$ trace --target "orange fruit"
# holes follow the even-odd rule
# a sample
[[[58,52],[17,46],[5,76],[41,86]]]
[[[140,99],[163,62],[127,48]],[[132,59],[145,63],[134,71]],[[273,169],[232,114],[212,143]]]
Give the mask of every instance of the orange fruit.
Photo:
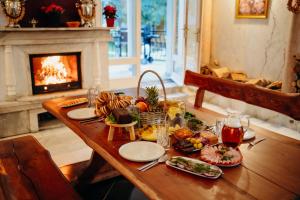
[[[147,111],[148,109],[148,107],[146,103],[144,102],[138,102],[136,105],[137,109],[138,107],[140,111],[143,112]]]

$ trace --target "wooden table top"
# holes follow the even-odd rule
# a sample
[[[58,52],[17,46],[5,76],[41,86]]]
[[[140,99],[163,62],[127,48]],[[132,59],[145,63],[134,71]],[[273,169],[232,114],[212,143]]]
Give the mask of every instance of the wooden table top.
[[[162,164],[145,172],[138,171],[137,168],[145,163],[137,163],[125,160],[118,154],[118,150],[121,145],[129,142],[129,134],[115,134],[114,140],[110,142],[107,141],[108,131],[109,127],[100,122],[82,125],[78,121],[67,118],[67,112],[73,109],[87,106],[85,105],[77,106],[69,108],[61,108],[58,105],[67,98],[59,98],[44,102],[43,107],[73,130],[85,143],[95,151],[124,176],[142,191],[151,199],[293,199],[300,196],[300,142],[254,126],[250,126],[256,133],[257,137],[266,137],[267,139],[250,150],[247,149],[248,144],[243,144],[239,147],[243,155],[243,161],[240,166],[231,168],[222,168],[224,173],[218,180],[211,180],[188,174],[166,166]],[[222,116],[206,109],[194,109],[191,105],[187,105],[187,110],[196,114],[198,118],[209,123],[214,123],[216,119]],[[170,155],[183,155],[171,149],[168,153]],[[197,153],[192,156],[197,157]]]

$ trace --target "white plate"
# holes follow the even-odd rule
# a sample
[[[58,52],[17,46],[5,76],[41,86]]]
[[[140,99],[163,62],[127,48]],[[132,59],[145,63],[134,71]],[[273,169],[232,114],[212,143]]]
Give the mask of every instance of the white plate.
[[[255,137],[255,132],[252,130],[248,129],[244,134],[243,140],[247,140],[251,139]]]
[[[136,142],[132,142],[122,145],[119,149],[119,154],[124,158],[131,161],[140,162],[146,162],[155,160],[162,156],[165,152],[164,148],[156,143],[144,141],[138,141]]]
[[[204,164],[208,165],[215,169],[216,171],[217,169],[220,173],[218,175],[214,176],[207,176],[207,175],[194,172],[188,170],[183,168],[181,168],[172,164],[173,163],[168,160],[166,161],[166,165],[168,165],[169,166],[185,172],[193,174],[198,176],[207,178],[212,179],[216,179],[221,176],[223,172],[222,171],[219,167],[212,165],[208,163],[204,162],[200,160],[190,158],[186,157],[178,156],[174,156],[176,159],[176,157],[180,157],[184,159],[189,160],[195,163]]]
[[[75,109],[68,112],[67,115],[69,118],[79,120],[88,119],[96,117],[95,110],[95,108],[78,108],[80,109]]]

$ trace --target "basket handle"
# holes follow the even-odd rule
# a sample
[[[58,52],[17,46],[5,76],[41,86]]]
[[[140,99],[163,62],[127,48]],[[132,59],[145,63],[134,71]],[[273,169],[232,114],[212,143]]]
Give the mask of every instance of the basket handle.
[[[156,75],[160,82],[162,86],[164,95],[164,106],[163,110],[165,111],[166,105],[166,100],[167,100],[166,96],[166,92],[165,87],[163,81],[157,72],[156,72],[152,70],[147,70],[143,72],[140,77],[138,82],[137,93],[137,98],[139,98],[139,94],[140,90],[141,81],[143,77],[146,73],[154,73],[152,74]]]

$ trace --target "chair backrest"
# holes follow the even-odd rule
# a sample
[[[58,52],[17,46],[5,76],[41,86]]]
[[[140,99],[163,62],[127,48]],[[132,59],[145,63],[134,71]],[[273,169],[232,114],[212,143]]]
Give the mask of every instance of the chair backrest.
[[[198,87],[194,105],[196,107],[202,107],[205,90],[221,95],[225,97],[234,99],[238,100],[254,105],[272,110],[286,115],[296,120],[300,120],[300,93],[285,93],[264,88],[256,86],[252,84],[247,84],[229,80],[219,78],[208,75],[204,75],[187,70],[185,73],[184,85],[188,85]]]

